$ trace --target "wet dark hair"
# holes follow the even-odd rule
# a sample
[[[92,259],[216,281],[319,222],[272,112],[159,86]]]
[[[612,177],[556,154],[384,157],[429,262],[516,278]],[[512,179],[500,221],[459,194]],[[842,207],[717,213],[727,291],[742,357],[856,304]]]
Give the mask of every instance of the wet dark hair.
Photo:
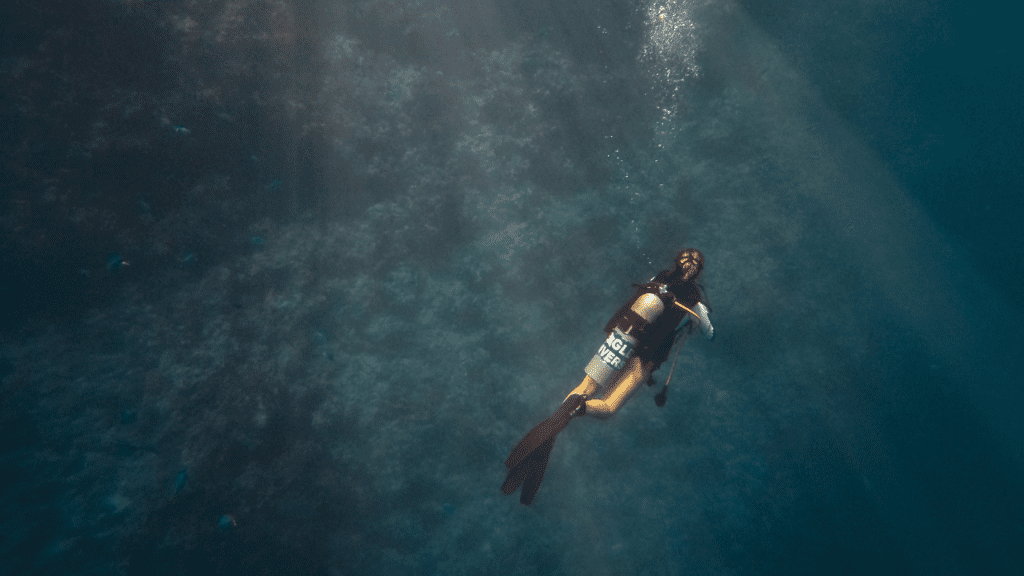
[[[688,248],[678,252],[675,259],[675,264],[677,269],[680,269],[688,265],[696,266],[697,272],[694,276],[694,278],[700,275],[704,267],[704,258],[701,252],[693,248]]]

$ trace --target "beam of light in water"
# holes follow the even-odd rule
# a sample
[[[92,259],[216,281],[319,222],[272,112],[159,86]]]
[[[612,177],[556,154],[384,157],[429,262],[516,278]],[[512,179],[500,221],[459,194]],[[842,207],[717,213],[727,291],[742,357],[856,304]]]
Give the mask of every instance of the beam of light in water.
[[[890,168],[821,99],[820,92],[782,53],[770,37],[756,27],[734,2],[707,3],[657,0],[646,5],[647,40],[638,57],[652,77],[655,103],[665,111],[658,133],[666,153],[684,159],[695,134],[682,126],[698,120],[675,113],[693,84],[701,80],[703,64],[713,69],[722,92],[714,94],[712,103],[728,113],[709,120],[706,125],[724,124],[721,130],[730,146],[741,144],[752,136],[748,125],[741,141],[735,137],[737,126],[757,119],[755,147],[772,151],[767,156],[786,166],[798,193],[823,209],[843,257],[862,266],[867,288],[877,292],[880,307],[885,308],[926,345],[935,365],[956,389],[947,392],[971,399],[1006,441],[1011,454],[1024,455],[1024,430],[1016,413],[1022,404],[1021,393],[1012,383],[1012,349],[1019,340],[1020,313],[982,281],[966,251],[935,224],[922,207],[899,185]],[[709,157],[729,152],[702,153]],[[735,164],[733,159],[722,158],[726,164]],[[681,170],[689,169],[681,159]]]

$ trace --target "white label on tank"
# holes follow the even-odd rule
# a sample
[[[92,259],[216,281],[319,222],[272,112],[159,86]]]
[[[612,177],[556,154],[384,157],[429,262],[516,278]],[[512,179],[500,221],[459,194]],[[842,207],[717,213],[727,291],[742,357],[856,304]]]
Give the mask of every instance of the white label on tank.
[[[598,354],[602,361],[611,367],[615,370],[622,369],[631,355],[634,346],[636,341],[616,328],[608,337],[599,349]]]

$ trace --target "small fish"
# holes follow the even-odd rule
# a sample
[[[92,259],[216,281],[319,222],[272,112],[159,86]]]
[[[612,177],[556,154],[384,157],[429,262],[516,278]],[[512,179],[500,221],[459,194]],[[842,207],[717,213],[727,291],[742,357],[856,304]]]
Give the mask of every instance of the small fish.
[[[173,129],[176,132],[181,134],[186,135],[190,134],[190,130],[183,126],[174,126]]]
[[[225,514],[220,517],[218,521],[218,525],[221,530],[226,530],[232,528],[237,527],[237,521],[235,517],[231,514]]]
[[[119,253],[112,253],[108,258],[106,264],[107,269],[112,272],[116,272],[122,268],[129,265],[129,262],[122,257]]]

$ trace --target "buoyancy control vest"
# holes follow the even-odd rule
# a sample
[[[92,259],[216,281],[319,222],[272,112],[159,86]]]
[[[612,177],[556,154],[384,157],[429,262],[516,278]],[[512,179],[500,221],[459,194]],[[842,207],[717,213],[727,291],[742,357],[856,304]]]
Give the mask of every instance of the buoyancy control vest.
[[[670,271],[663,271],[646,284],[636,285],[637,293],[616,312],[603,329],[610,335],[588,367],[587,373],[603,384],[600,379],[591,374],[590,368],[606,349],[614,346],[616,340],[624,339],[616,334],[620,332],[627,336],[626,341],[631,343],[622,362],[622,368],[630,356],[635,356],[646,362],[653,362],[657,367],[666,359],[674,341],[675,330],[688,314],[686,310],[675,305],[676,302],[692,310],[701,299],[701,292],[694,282],[670,284],[672,277]],[[660,301],[661,306],[657,313],[648,318],[635,308],[650,309],[652,297]],[[609,363],[613,369],[618,364]]]

